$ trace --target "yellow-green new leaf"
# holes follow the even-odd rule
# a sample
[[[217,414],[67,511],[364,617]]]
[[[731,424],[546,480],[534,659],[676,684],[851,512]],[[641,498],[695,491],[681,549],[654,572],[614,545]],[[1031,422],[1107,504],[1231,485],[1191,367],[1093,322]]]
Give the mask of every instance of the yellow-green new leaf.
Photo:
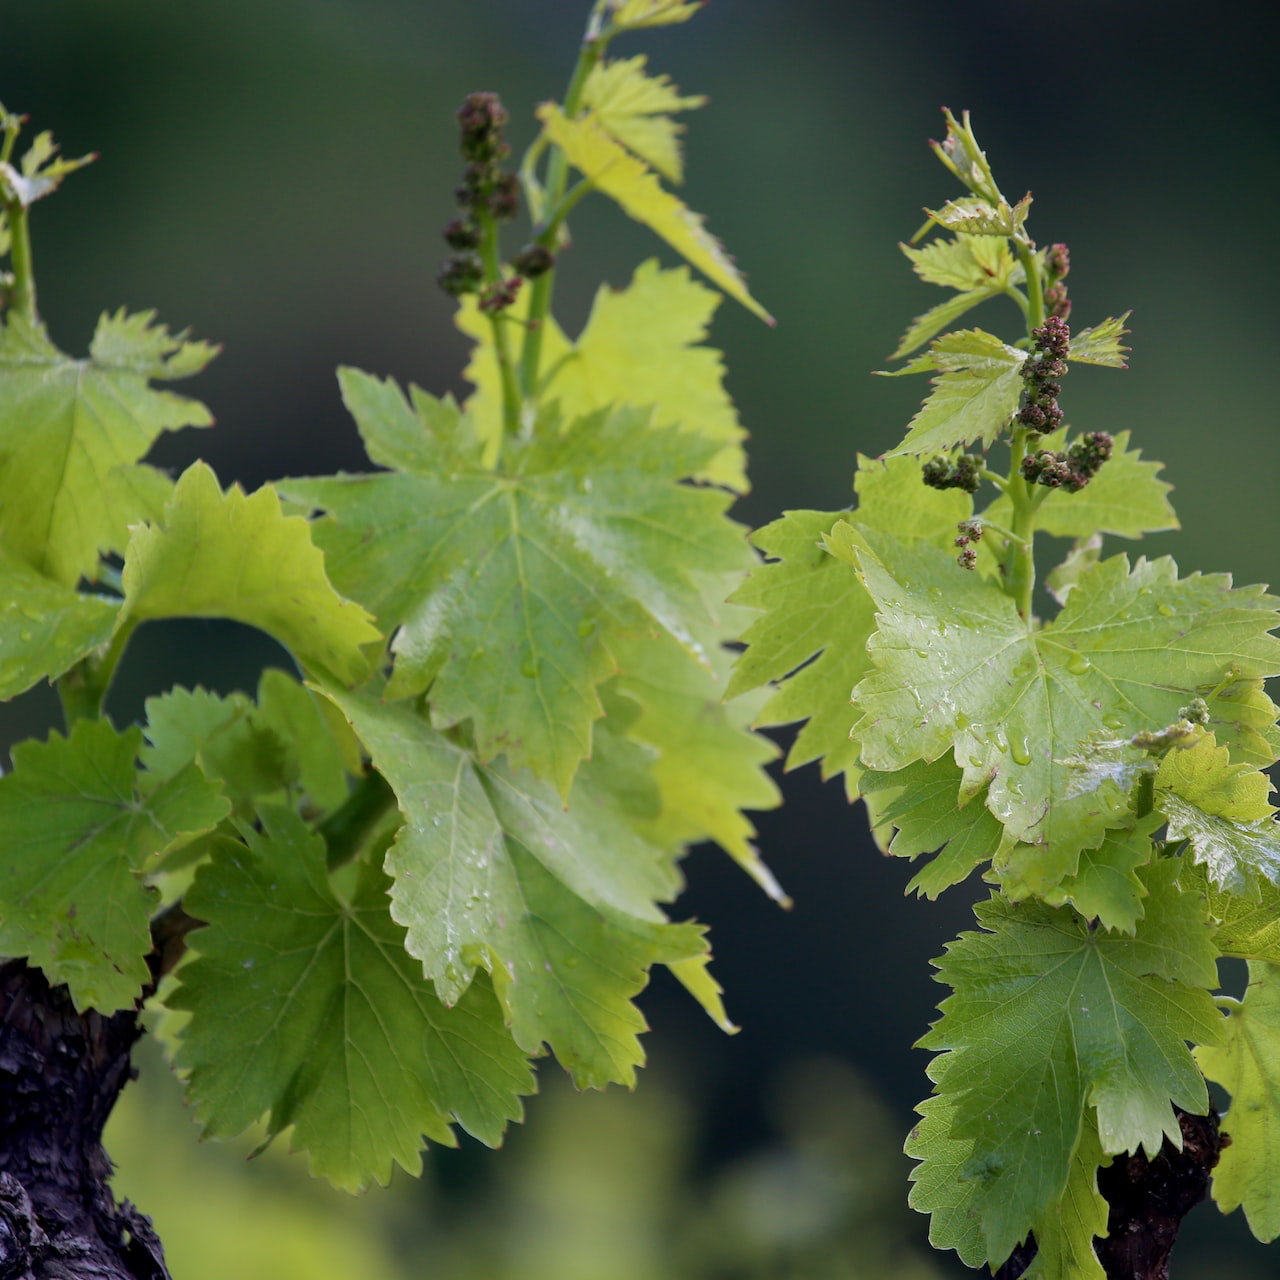
[[[709,279],[767,323],[773,324],[772,318],[749,293],[738,270],[719,242],[705,230],[702,218],[687,208],[679,199],[664,189],[651,169],[612,138],[592,115],[568,119],[554,103],[541,106],[537,113],[550,139],[596,187],[618,203],[628,215],[648,226]]]
[[[1249,964],[1249,982],[1243,1002],[1232,1009],[1226,1023],[1226,1043],[1221,1046],[1198,1046],[1195,1051],[1197,1063],[1207,1076],[1221,1084],[1232,1098],[1222,1126],[1232,1141],[1223,1150],[1213,1176],[1212,1195],[1224,1214],[1243,1206],[1252,1234],[1266,1243],[1280,1236],[1280,966],[1252,960]]]
[[[582,101],[608,133],[669,180],[680,183],[683,169],[679,140],[683,127],[669,118],[670,113],[701,107],[706,101],[705,96],[681,96],[668,76],[651,76],[645,73],[646,56],[638,55],[632,58],[597,63],[590,73],[583,89]]]
[[[313,543],[307,520],[282,514],[278,494],[268,485],[247,496],[237,485],[224,493],[207,464],[195,463],[181,476],[161,524],[136,527],[126,552],[123,579],[126,599],[119,618],[140,620],[187,616],[229,618],[261,629],[279,640],[305,668],[335,676],[354,684],[368,674],[372,662],[362,647],[382,638],[363,608],[338,596],[326,576],[323,555]]]
[[[43,678],[55,679],[111,637],[120,601],[98,595],[79,592],[36,571],[30,565],[0,549],[0,702],[26,691]]]
[[[682,0],[609,0],[606,8],[611,26],[618,31],[636,30],[651,27],[682,23],[693,17],[701,8],[705,0],[695,0],[689,3]]]
[[[158,476],[137,464],[163,431],[212,423],[208,410],[198,402],[150,387],[150,381],[186,377],[202,368],[217,350],[203,343],[189,343],[154,324],[152,313],[127,317],[123,312],[100,318],[88,360],[75,360],[56,350],[41,327],[14,313],[0,329],[0,544],[52,579],[72,587],[81,577],[95,579],[100,551],[123,551],[129,525],[152,514]]]
[[[721,446],[695,477],[744,494],[748,488],[743,442],[746,436],[724,384],[725,368],[720,352],[703,344],[720,296],[691,277],[687,267],[663,269],[653,259],[642,264],[624,289],[600,288],[581,336],[572,343],[551,316],[544,321],[542,347],[543,376],[537,391],[542,403],[558,402],[560,415],[565,423],[619,405],[653,408],[649,424],[656,429],[671,427],[698,435]],[[470,299],[464,299],[457,316],[458,327],[476,341],[465,375],[477,389],[465,405],[482,437],[495,444],[502,434],[502,392],[491,324]]]

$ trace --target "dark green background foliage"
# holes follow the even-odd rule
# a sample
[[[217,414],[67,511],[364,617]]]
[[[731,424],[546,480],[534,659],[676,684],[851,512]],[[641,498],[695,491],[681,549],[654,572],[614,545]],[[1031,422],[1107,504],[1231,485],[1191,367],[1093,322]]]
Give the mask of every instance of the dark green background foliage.
[[[692,24],[646,36],[650,67],[712,102],[689,118],[686,197],[748,270],[752,291],[780,321],[776,332],[725,306],[714,329],[750,440],[753,491],[734,514],[755,527],[793,506],[832,510],[849,501],[855,451],[875,455],[897,443],[916,389],[873,377],[910,318],[936,301],[893,247],[919,226],[921,202],[951,193],[924,140],[942,133],[939,105],[970,109],[1011,196],[1033,190],[1035,234],[1071,245],[1073,301],[1083,317],[1133,310],[1130,371],[1077,373],[1063,398],[1076,428],[1132,432],[1145,457],[1163,459],[1184,530],[1175,550],[1183,569],[1231,570],[1239,583],[1280,580],[1280,512],[1271,499],[1280,448],[1274,405],[1279,275],[1269,227],[1280,187],[1273,109],[1276,18],[1231,5],[1191,19],[1154,4],[834,6],[814,0],[718,0]],[[468,90],[498,89],[511,110],[516,153],[533,132],[532,107],[563,89],[586,6],[542,0],[227,0],[214,7],[100,0],[10,0],[0,21],[0,96],[75,155],[96,148],[103,158],[32,214],[41,310],[61,347],[81,350],[101,309],[156,307],[166,321],[226,347],[192,390],[215,412],[217,431],[165,440],[157,460],[178,467],[200,450],[225,483],[361,467],[362,451],[333,379],[339,362],[460,394],[467,343],[452,325],[453,303],[433,286],[458,167],[452,112]],[[718,974],[743,1033],[730,1041],[663,983],[647,997],[655,1070],[640,1090],[676,1088],[687,1158],[667,1163],[723,1188],[725,1162],[750,1157],[770,1134],[769,1104],[804,1059],[832,1052],[858,1063],[891,1112],[866,1123],[887,1152],[876,1178],[906,1176],[892,1150],[925,1086],[922,1054],[910,1052],[939,996],[926,963],[970,919],[961,889],[934,905],[901,898],[906,868],[876,856],[837,784],[822,788],[810,769],[789,778],[785,808],[759,821],[763,853],[797,903],[785,916],[724,858],[692,856],[686,909],[712,923]],[[177,681],[253,688],[256,666],[285,656],[229,624],[162,624],[142,631],[110,704],[118,725],[130,720],[144,695]],[[601,200],[579,210],[560,283],[569,328],[581,318],[600,278],[623,284],[656,243]],[[1205,1211],[1189,1220],[1179,1274],[1260,1277],[1274,1272],[1241,1223]],[[438,1182],[491,1192],[505,1158],[471,1149],[431,1156]],[[56,709],[46,690],[2,709],[0,738],[42,734]],[[532,1104],[530,1133],[566,1114],[553,1095]],[[1240,1245],[1237,1271],[1208,1253],[1222,1238]],[[1163,534],[1143,544],[1148,555],[1175,549]],[[922,1242],[924,1218],[905,1220]]]

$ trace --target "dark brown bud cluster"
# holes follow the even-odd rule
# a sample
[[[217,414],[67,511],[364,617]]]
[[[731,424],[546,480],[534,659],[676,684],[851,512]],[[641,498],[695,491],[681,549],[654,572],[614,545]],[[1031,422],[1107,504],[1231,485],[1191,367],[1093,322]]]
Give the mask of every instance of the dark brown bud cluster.
[[[1061,487],[1070,492],[1077,492],[1085,487],[1113,452],[1113,437],[1105,432],[1091,432],[1083,435],[1065,451],[1042,451],[1024,458],[1021,467],[1021,473],[1027,481],[1053,488]]]
[[[961,568],[972,570],[976,565],[977,555],[971,544],[980,541],[983,535],[983,526],[979,520],[971,519],[957,523],[958,534],[953,543],[960,550],[957,560]]]
[[[490,312],[504,309],[513,303],[523,279],[534,272],[525,271],[501,281],[484,284],[485,273],[479,251],[485,235],[484,225],[513,218],[519,207],[519,183],[516,174],[505,171],[501,165],[511,152],[503,134],[509,115],[496,94],[485,92],[470,93],[457,113],[460,135],[460,153],[466,162],[462,182],[454,191],[460,214],[444,227],[443,237],[454,253],[447,259],[436,276],[439,286],[453,296],[481,292],[481,308]]]
[[[1042,326],[1031,330],[1034,346],[1023,366],[1025,397],[1023,406],[1017,415],[1016,421],[1036,432],[1045,433],[1055,430],[1061,423],[1063,414],[1057,402],[1061,392],[1060,380],[1069,371],[1066,359],[1069,350],[1070,336],[1069,326],[1060,317],[1050,315]]]
[[[941,454],[922,465],[922,478],[925,485],[938,489],[958,488],[970,493],[976,492],[980,485],[981,457],[969,454],[962,454],[953,460]]]
[[[1046,254],[1046,267],[1047,281],[1044,294],[1045,305],[1049,314],[1064,321],[1068,319],[1071,311],[1071,302],[1068,296],[1067,286],[1063,282],[1070,270],[1069,248],[1063,243],[1056,243],[1049,248]]]
[[[555,258],[551,251],[544,246],[537,244],[528,244],[515,257],[513,265],[518,272],[526,278],[535,278],[546,273],[554,264]]]

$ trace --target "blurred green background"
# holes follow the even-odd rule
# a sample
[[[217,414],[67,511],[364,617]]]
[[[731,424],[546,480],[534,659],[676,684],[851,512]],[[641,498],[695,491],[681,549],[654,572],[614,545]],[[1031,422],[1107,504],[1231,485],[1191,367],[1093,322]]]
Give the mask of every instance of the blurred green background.
[[[845,505],[855,456],[890,448],[913,411],[917,386],[872,378],[909,319],[942,296],[916,280],[894,247],[953,186],[924,143],[941,132],[940,105],[967,108],[1008,195],[1033,190],[1032,234],[1070,243],[1075,320],[1085,324],[1133,308],[1130,371],[1079,370],[1066,389],[1067,416],[1079,428],[1132,431],[1147,455],[1165,460],[1184,528],[1143,548],[1249,581],[1278,579],[1280,514],[1270,499],[1280,453],[1272,384],[1277,372],[1275,9],[1226,4],[1205,12],[1151,3],[833,5],[812,0],[717,0],[692,23],[619,43],[712,102],[689,119],[687,199],[748,271],[753,291],[780,321],[774,332],[727,302],[714,328],[751,441],[754,489],[736,515],[757,526],[787,507]],[[178,1276],[545,1278],[959,1276],[954,1256],[929,1257],[922,1219],[907,1211],[901,1142],[927,1084],[916,1040],[939,998],[927,962],[970,918],[964,889],[935,905],[904,901],[905,868],[876,856],[839,791],[807,770],[786,778],[787,807],[759,820],[762,851],[797,903],[782,914],[714,850],[692,854],[684,910],[712,923],[719,975],[743,1034],[727,1040],[665,981],[646,994],[652,1064],[638,1092],[571,1098],[553,1064],[505,1151],[431,1152],[425,1177],[351,1202],[309,1181],[298,1159],[244,1160],[253,1145],[197,1148],[162,1062],[151,1058],[113,1130],[122,1190],[155,1216]],[[98,149],[103,158],[35,212],[33,234],[42,312],[62,347],[81,350],[101,309],[156,307],[165,321],[225,344],[224,354],[189,390],[212,406],[218,429],[165,440],[158,460],[176,468],[198,453],[242,483],[366,465],[332,377],[339,362],[461,393],[465,345],[434,282],[457,169],[452,113],[466,91],[497,88],[512,111],[516,151],[530,136],[533,105],[562,92],[588,5],[569,0],[224,0],[216,6],[137,0],[5,0],[0,6],[0,100],[56,134],[68,155]],[[252,689],[260,664],[287,661],[270,643],[232,626],[191,622],[144,629],[112,697],[117,723],[132,718],[145,694],[176,681]],[[602,201],[580,207],[559,293],[561,320],[573,330],[601,278],[622,285],[642,258],[671,254]],[[1201,1209],[1187,1223],[1178,1276],[1249,1280],[1277,1273],[1240,1221]],[[46,689],[0,708],[3,743],[48,729],[57,707]]]

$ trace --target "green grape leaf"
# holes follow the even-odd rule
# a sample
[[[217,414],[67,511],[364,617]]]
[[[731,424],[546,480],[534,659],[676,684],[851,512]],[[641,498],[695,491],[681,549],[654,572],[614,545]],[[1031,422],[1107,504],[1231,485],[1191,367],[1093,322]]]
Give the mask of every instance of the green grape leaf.
[[[934,240],[919,248],[903,244],[898,246],[912,263],[913,270],[925,282],[961,290],[984,288],[999,292],[1012,281],[1016,262],[1004,236],[967,236],[962,239]]]
[[[1168,838],[1189,840],[1194,861],[1204,864],[1214,885],[1229,892],[1256,896],[1259,875],[1280,885],[1280,825],[1267,798],[1272,788],[1267,776],[1245,764],[1231,764],[1227,747],[1218,746],[1214,734],[1202,734],[1192,745],[1170,750],[1162,760],[1155,779],[1155,805],[1168,820]]]
[[[679,0],[609,0],[609,23],[616,31],[627,31],[685,22],[694,16],[702,7],[702,0],[690,3]]]
[[[433,717],[440,726],[471,720],[482,759],[506,752],[513,765],[553,779],[565,796],[580,761],[590,750],[592,722],[602,713],[597,687],[618,670],[613,648],[625,636],[662,632],[678,641],[692,660],[706,661],[699,635],[716,621],[700,590],[707,575],[740,573],[751,560],[738,526],[723,517],[728,494],[676,483],[703,466],[716,446],[687,433],[649,430],[644,412],[623,408],[526,441],[508,441],[501,473],[487,469],[468,423],[453,411],[451,433],[438,432],[422,418],[423,449],[434,449],[435,464],[395,473],[282,482],[281,491],[330,513],[315,530],[337,587],[372,610],[387,630],[400,627],[392,645],[396,663],[386,696],[396,698],[429,691]],[[344,392],[373,454],[388,426],[364,375],[346,369],[342,375]],[[397,391],[398,414],[411,412]]]
[[[978,802],[960,803],[961,772],[944,756],[929,764],[916,762],[894,773],[863,772],[859,784],[873,817],[873,826],[882,849],[894,855],[914,859],[923,854],[937,854],[912,879],[906,890],[935,900],[944,889],[963,881],[976,866],[993,858],[1004,839],[1004,830],[998,820]],[[888,828],[897,828],[890,838]]]
[[[152,380],[172,380],[198,372],[216,352],[216,348],[172,336],[155,324],[151,313],[129,317],[121,313],[100,318],[87,360],[75,360],[56,350],[41,327],[13,312],[0,330],[0,541],[11,553],[66,587],[96,575],[100,551],[123,551],[130,523],[148,514],[157,481],[156,473],[136,465],[163,431],[211,424],[211,416],[200,403],[148,386]]]
[[[1049,490],[1037,513],[1037,529],[1053,535],[1081,539],[1100,532],[1135,539],[1146,533],[1179,528],[1179,524],[1167,496],[1173,487],[1157,478],[1163,464],[1141,460],[1141,450],[1129,450],[1130,431],[1125,430],[1116,434],[1112,456],[1083,490],[1072,494],[1064,489]],[[1001,495],[984,515],[1006,528],[1012,517],[1012,503]],[[1044,437],[1040,447],[1051,450],[1063,448],[1068,433],[1063,430]]]
[[[1046,575],[1045,586],[1049,593],[1060,606],[1065,604],[1070,594],[1086,574],[1094,568],[1101,558],[1102,536],[1095,532],[1087,537],[1076,540],[1066,557]]]
[[[583,86],[582,102],[607,133],[672,182],[682,182],[683,168],[679,139],[682,127],[670,118],[670,114],[703,106],[707,100],[704,96],[682,96],[666,74],[655,77],[645,73],[646,56],[638,55],[631,58],[596,63]]]
[[[1207,901],[1209,915],[1216,925],[1214,944],[1223,955],[1280,964],[1280,888],[1265,880],[1259,883],[1257,896],[1239,895],[1222,890],[1211,881],[1207,867],[1183,857],[1180,881],[1185,891],[1201,894]]]
[[[78,1009],[94,1008],[106,1014],[132,1005],[150,976],[145,958],[151,949],[149,919],[157,898],[142,880],[152,860],[218,825],[229,808],[219,791],[193,766],[179,771],[139,797],[135,766],[142,735],[136,727],[118,735],[105,720],[78,720],[66,740],[54,732],[46,743],[26,742],[13,747],[13,772],[0,779],[0,954],[28,957],[54,983],[66,983]]]
[[[960,330],[935,340],[929,350],[940,376],[933,380],[933,390],[913,419],[903,442],[887,456],[939,452],[977,439],[987,446],[1009,425],[1023,391],[1022,367],[1027,355],[982,330]]]
[[[742,276],[719,242],[704,229],[703,220],[663,187],[651,169],[612,138],[592,115],[570,119],[554,103],[545,103],[536,112],[550,141],[563,151],[570,163],[633,218],[651,229],[720,288],[768,324],[775,321],[748,292]]]
[[[1233,589],[1226,575],[1178,577],[1172,560],[1140,561],[1131,569],[1123,555],[1102,562],[1083,578],[1054,622],[1032,631],[997,584],[957,570],[950,556],[928,546],[899,544],[882,533],[874,544],[880,556],[861,551],[862,575],[878,611],[878,630],[868,646],[875,668],[853,692],[862,715],[854,727],[864,766],[888,772],[953,750],[958,764],[975,778],[990,778],[986,804],[1017,840],[1027,844],[1015,873],[1030,891],[1042,895],[1076,870],[1080,850],[1097,847],[1106,828],[1129,826],[1127,793],[1104,771],[1087,787],[1076,763],[1094,744],[1172,723],[1191,697],[1214,690],[1226,674],[1249,680],[1263,678],[1280,664],[1280,643],[1265,634],[1277,624],[1273,599],[1256,588]],[[1220,697],[1213,704],[1214,727],[1234,739],[1237,703]]]
[[[651,426],[695,432],[720,446],[694,477],[744,494],[748,488],[743,441],[746,435],[724,385],[724,365],[720,352],[703,344],[720,296],[691,277],[687,267],[664,270],[653,260],[642,263],[625,289],[600,288],[581,336],[572,344],[550,315],[543,321],[541,400],[558,403],[563,421],[570,422],[616,405],[652,406]],[[491,324],[469,297],[457,312],[457,325],[476,342],[465,375],[477,388],[465,406],[491,449],[502,436],[502,390]]]
[[[983,286],[960,292],[931,308],[913,319],[889,359],[896,360],[910,354],[972,309],[1002,291]],[[933,370],[938,367],[931,352],[908,366],[894,371],[889,376]]]
[[[496,766],[483,767],[404,704],[381,704],[370,696],[324,688],[350,721],[395,792],[406,821],[387,856],[393,917],[407,928],[406,945],[447,1005],[461,1000],[478,968],[490,971],[514,1039],[529,1054],[548,1044],[581,1087],[602,1087],[610,1081],[634,1082],[635,1067],[644,1060],[637,1038],[645,1023],[632,1001],[645,984],[649,965],[695,958],[707,950],[700,928],[668,924],[655,902],[673,895],[678,885],[670,856],[634,835],[622,814],[578,784],[566,809],[554,789]]]
[[[1153,858],[1153,834],[1164,823],[1161,814],[1153,813],[1136,820],[1132,828],[1107,830],[1099,846],[1081,851],[1077,871],[1045,894],[1045,898],[1052,906],[1070,902],[1086,919],[1098,919],[1105,927],[1133,934],[1144,912],[1143,901],[1146,890],[1137,872]],[[1010,885],[1002,882],[1002,887],[1010,893]]]
[[[1132,938],[1094,929],[1071,909],[994,897],[976,909],[983,932],[962,934],[938,963],[938,979],[954,991],[941,1005],[942,1017],[920,1043],[943,1054],[929,1069],[947,1106],[948,1139],[973,1141],[959,1174],[982,1240],[984,1256],[996,1266],[1063,1195],[1088,1106],[1096,1109],[1102,1151],[1158,1153],[1165,1137],[1182,1142],[1173,1104],[1200,1114],[1208,1107],[1207,1090],[1186,1043],[1219,1044],[1223,1025],[1206,987],[1217,985],[1215,950],[1198,901],[1178,890],[1173,859],[1143,868],[1147,910]],[[915,1208],[955,1212],[956,1191],[938,1193],[936,1177],[926,1168],[916,1182]]]
[[[627,728],[627,738],[653,748],[657,755],[651,768],[659,793],[660,811],[652,822],[636,824],[641,833],[660,847],[683,846],[707,839],[715,840],[775,901],[790,903],[751,843],[756,831],[742,811],[776,808],[781,799],[778,789],[762,768],[779,753],[770,741],[747,728],[753,707],[741,700],[728,707],[719,702],[730,657],[721,649],[709,655],[713,670],[689,662],[672,640],[623,640],[616,651],[621,671],[614,688],[638,706],[641,712]]]
[[[1131,313],[1127,312],[1118,318],[1109,318],[1097,326],[1081,330],[1071,336],[1068,358],[1071,363],[1083,363],[1118,368],[1127,368],[1126,357],[1130,349],[1121,343],[1121,339],[1129,332],[1124,326]]]
[[[44,576],[0,547],[0,702],[16,696],[44,678],[55,679],[111,638],[120,601],[100,595],[83,593]]]
[[[306,520],[282,514],[277,493],[268,485],[248,496],[235,484],[224,495],[210,467],[198,461],[184,472],[166,509],[163,524],[135,527],[126,552],[123,576],[126,597],[119,620],[189,616],[229,618],[261,629],[279,640],[305,666],[354,683],[368,674],[371,662],[361,648],[382,638],[360,606],[339,597],[326,577],[323,554],[313,544]]]
[[[1021,1280],[1106,1280],[1105,1272],[1093,1247],[1093,1239],[1107,1237],[1109,1205],[1097,1188],[1097,1169],[1110,1163],[1099,1142],[1095,1117],[1087,1110],[1077,1148],[1072,1157],[1065,1190],[1058,1204],[1050,1206],[1034,1221],[1033,1230],[1037,1247],[1036,1257],[1022,1274]]]
[[[856,546],[864,531],[889,530],[947,545],[954,539],[956,523],[972,515],[972,499],[960,490],[939,491],[922,486],[918,463],[908,458],[874,460],[860,455],[855,484],[859,507],[852,513],[790,512],[751,537],[771,560],[756,569],[730,599],[741,605],[764,611],[742,634],[748,646],[735,665],[726,695],[728,699],[772,681],[777,683],[756,717],[756,724],[775,725],[806,719],[787,756],[788,770],[820,758],[824,780],[844,771],[849,798],[857,796],[858,744],[849,737],[857,712],[849,700],[852,689],[871,668],[865,645],[874,627],[873,604],[855,574]],[[857,528],[839,518],[843,515],[857,522]]]
[[[1252,1233],[1266,1243],[1280,1236],[1280,1131],[1275,1124],[1280,1108],[1280,969],[1274,963],[1250,961],[1248,986],[1243,1002],[1232,1009],[1226,1023],[1226,1043],[1221,1046],[1196,1046],[1195,1059],[1205,1075],[1221,1084],[1232,1097],[1222,1128],[1232,1141],[1224,1147],[1213,1175],[1212,1194],[1222,1213],[1230,1213],[1242,1205]]]
[[[904,1146],[905,1153],[918,1162],[909,1175],[912,1184],[908,1199],[910,1207],[930,1216],[928,1240],[936,1250],[953,1249],[968,1267],[978,1267],[988,1260],[989,1248],[984,1238],[983,1216],[987,1209],[984,1193],[984,1169],[974,1156],[979,1141],[973,1137],[957,1137],[954,1128],[959,1099],[942,1091],[921,1102],[916,1109],[921,1118],[912,1129]]]
[[[1027,195],[1013,207],[1002,199],[997,204],[979,196],[962,197],[949,201],[939,210],[925,210],[931,221],[945,228],[965,235],[992,236],[1013,236],[1021,231],[1029,212],[1031,197]]]
[[[153,778],[168,779],[195,763],[206,777],[220,781],[239,814],[252,814],[255,799],[282,791],[297,775],[288,767],[283,741],[259,721],[253,701],[239,692],[223,697],[198,687],[193,690],[177,688],[164,695],[148,699],[145,704],[147,745],[142,749],[141,758]]]
[[[501,1012],[487,979],[477,981],[453,1009],[442,1006],[404,946],[405,932],[387,914],[387,876],[365,864],[349,899],[339,897],[327,876],[324,845],[291,811],[267,807],[261,811],[263,832],[245,829],[246,845],[223,838],[185,897],[185,906],[208,924],[188,939],[197,956],[180,970],[180,984],[167,1003],[193,1015],[182,1033],[177,1062],[188,1073],[187,1094],[209,1136],[232,1136],[263,1116],[270,1137],[292,1127],[292,1145],[309,1153],[313,1172],[350,1191],[389,1180],[394,1162],[414,1174],[421,1170],[420,1135],[442,1144],[457,1145],[450,1126],[455,1122],[489,1146],[498,1145],[507,1122],[521,1118],[520,1096],[534,1090],[528,1064],[503,1027]]]
[[[873,627],[872,604],[851,566],[842,562],[823,548],[822,539],[841,514],[793,510],[751,536],[768,558],[730,598],[736,603],[765,611],[742,634],[747,647],[735,666],[726,694],[729,699],[771,681],[780,681],[756,716],[755,724],[774,725],[805,720],[786,757],[788,770],[820,758],[824,780],[845,771],[850,792],[856,787],[857,746],[848,738],[855,716],[848,694],[869,667],[864,647]]]
[[[259,682],[256,721],[259,726],[273,733],[286,751],[285,775],[290,782],[296,781],[321,809],[333,809],[343,802],[348,792],[348,777],[362,773],[359,744],[344,718],[335,712],[331,703],[303,686],[291,675],[277,668],[269,668],[263,672]]]

